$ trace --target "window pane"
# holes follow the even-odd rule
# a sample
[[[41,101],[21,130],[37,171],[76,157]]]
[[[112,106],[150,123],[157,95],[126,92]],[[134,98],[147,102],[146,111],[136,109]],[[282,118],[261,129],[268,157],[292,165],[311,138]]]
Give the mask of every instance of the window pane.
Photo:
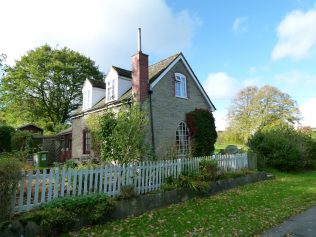
[[[176,143],[178,155],[180,157],[186,157],[189,153],[189,132],[187,127],[185,123],[183,122],[181,122],[178,127],[176,131]]]
[[[181,96],[180,87],[181,87],[181,83],[178,81],[176,81],[175,86],[175,92],[176,96]]]

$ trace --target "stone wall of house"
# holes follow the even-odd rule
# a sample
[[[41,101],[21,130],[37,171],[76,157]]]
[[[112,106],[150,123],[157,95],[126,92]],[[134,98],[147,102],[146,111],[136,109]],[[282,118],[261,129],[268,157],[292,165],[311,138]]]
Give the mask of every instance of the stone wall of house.
[[[193,111],[195,108],[210,109],[207,103],[190,74],[181,60],[156,84],[156,85],[153,89],[152,99],[154,132],[155,146],[155,152],[158,159],[162,159],[170,157],[170,153],[175,153],[176,143],[176,130],[180,122],[185,120],[186,113]],[[187,80],[187,91],[188,99],[186,99],[175,97],[175,73],[180,73],[186,76]]]
[[[83,157],[83,130],[86,128],[84,116],[80,116],[82,117],[79,117],[72,119],[72,158],[80,158],[82,155]]]

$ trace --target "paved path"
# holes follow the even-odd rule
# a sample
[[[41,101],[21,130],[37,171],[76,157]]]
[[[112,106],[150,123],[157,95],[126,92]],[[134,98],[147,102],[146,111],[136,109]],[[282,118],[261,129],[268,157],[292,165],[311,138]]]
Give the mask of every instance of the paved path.
[[[316,237],[316,206],[315,206],[300,214],[289,219],[279,226],[269,230],[268,231],[261,235],[261,237],[294,237]]]

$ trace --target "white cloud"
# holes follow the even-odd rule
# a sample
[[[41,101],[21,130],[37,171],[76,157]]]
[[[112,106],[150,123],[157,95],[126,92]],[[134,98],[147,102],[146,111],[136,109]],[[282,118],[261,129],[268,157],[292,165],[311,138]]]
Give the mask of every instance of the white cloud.
[[[186,10],[174,13],[164,0],[156,0],[152,1],[142,0],[127,1],[123,0],[110,1],[88,0],[44,0],[12,0],[1,2],[1,9],[0,20],[1,24],[0,53],[6,53],[11,64],[27,51],[44,44],[65,46],[78,51],[90,57],[97,62],[104,71],[112,64],[129,67],[130,63],[129,58],[137,50],[137,28],[142,27],[143,51],[149,54],[155,54],[159,56],[167,56],[190,46],[196,27],[200,24],[200,20],[192,15]]]
[[[246,17],[239,17],[234,20],[232,28],[234,32],[240,32],[238,33],[246,32],[248,29],[247,24],[246,26],[248,18]]]
[[[219,131],[224,131],[226,129],[227,125],[227,121],[226,117],[227,113],[227,110],[221,109],[222,110],[218,110],[213,113],[215,120],[216,130]]]
[[[278,26],[277,31],[278,41],[274,48],[272,52],[272,59],[276,60],[287,57],[297,60],[312,56],[316,50],[316,9],[314,8],[306,12],[296,10],[289,13],[285,17]]]
[[[300,108],[301,114],[302,112],[303,119],[300,123],[304,126],[310,126],[314,128],[316,127],[316,98],[311,98],[313,99],[308,100],[301,105]]]
[[[297,87],[298,86],[302,87],[303,86],[309,87],[312,86],[316,86],[316,75],[314,75],[298,70],[294,69],[280,74],[278,74],[274,76],[275,80],[280,82],[286,85],[291,86]]]
[[[214,73],[210,73],[205,81],[203,86],[205,90],[211,99],[230,99],[234,97],[236,93],[239,89],[239,86],[237,80],[228,75],[226,72],[218,72]]]

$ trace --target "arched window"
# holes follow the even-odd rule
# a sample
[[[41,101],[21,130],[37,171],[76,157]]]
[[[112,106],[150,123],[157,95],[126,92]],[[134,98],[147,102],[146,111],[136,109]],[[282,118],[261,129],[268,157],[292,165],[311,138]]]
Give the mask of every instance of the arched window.
[[[176,133],[176,142],[177,152],[179,157],[187,157],[189,153],[190,143],[189,131],[187,127],[186,123],[182,122],[181,121],[177,128]]]

